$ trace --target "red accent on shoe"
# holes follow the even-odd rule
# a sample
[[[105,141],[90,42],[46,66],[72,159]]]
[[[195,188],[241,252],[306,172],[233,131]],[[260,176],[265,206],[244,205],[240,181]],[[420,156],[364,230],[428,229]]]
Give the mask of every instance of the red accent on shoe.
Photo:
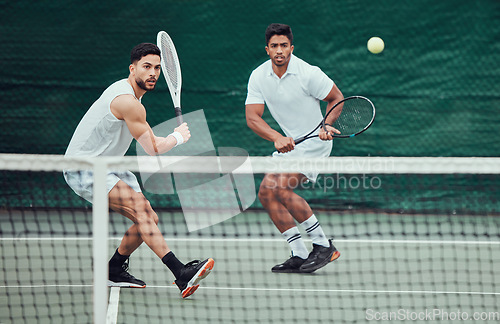
[[[182,294],[182,298],[185,298],[191,295],[198,289],[199,285],[195,285],[195,286],[190,287],[185,290]]]
[[[332,254],[332,256],[330,262],[335,260],[339,258],[340,256],[340,252],[336,251]]]

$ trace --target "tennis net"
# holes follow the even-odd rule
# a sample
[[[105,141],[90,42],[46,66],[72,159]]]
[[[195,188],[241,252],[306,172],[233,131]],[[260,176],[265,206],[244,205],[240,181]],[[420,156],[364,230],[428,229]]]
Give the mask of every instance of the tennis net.
[[[197,323],[204,321],[219,323],[261,323],[314,321],[321,323],[360,323],[369,320],[421,320],[447,322],[462,320],[500,321],[500,158],[333,157],[319,160],[286,160],[258,157],[174,157],[66,158],[59,156],[0,154],[0,252],[0,323],[126,323]],[[210,257],[216,261],[213,273],[204,280],[196,293],[186,299],[181,298],[172,274],[146,244],[142,244],[130,257],[130,273],[148,283],[145,289],[110,288],[106,286],[108,260],[133,222],[115,212],[108,212],[105,184],[107,170],[130,170],[136,173],[143,191],[159,218],[158,226],[169,246],[182,262]],[[265,173],[292,172],[320,172],[317,182],[287,183],[310,204],[326,235],[331,238],[342,257],[313,273],[273,273],[270,268],[290,257],[290,247],[273,224],[258,197],[259,188]],[[63,169],[82,174],[92,170],[95,181],[93,205],[77,196],[66,183],[62,174]],[[310,251],[311,239],[299,225],[306,246]]]

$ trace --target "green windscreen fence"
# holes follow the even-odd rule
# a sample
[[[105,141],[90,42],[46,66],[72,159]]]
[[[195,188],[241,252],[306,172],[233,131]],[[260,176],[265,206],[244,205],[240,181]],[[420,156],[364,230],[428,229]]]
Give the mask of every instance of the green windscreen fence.
[[[148,289],[121,290],[116,306],[117,323],[201,323],[208,319],[214,323],[276,323],[280,322],[363,323],[386,311],[407,310],[411,315],[430,309],[467,314],[467,320],[499,321],[500,171],[495,163],[500,155],[500,0],[239,0],[48,1],[0,0],[0,279],[0,323],[91,323],[95,318],[92,308],[93,290],[92,247],[92,205],[75,194],[64,180],[60,162],[74,131],[86,111],[111,83],[129,76],[130,50],[140,42],[156,42],[157,31],[166,30],[175,43],[182,69],[182,112],[203,114],[208,128],[204,141],[219,156],[224,148],[233,148],[254,157],[270,156],[275,148],[247,127],[244,106],[250,73],[267,59],[264,32],[269,23],[288,23],[294,32],[294,54],[330,75],[345,96],[359,95],[368,97],[378,109],[374,124],[358,137],[334,140],[331,162],[360,157],[368,163],[378,158],[410,157],[411,169],[361,170],[357,173],[343,172],[334,167],[323,170],[316,183],[301,184],[295,191],[309,203],[327,235],[333,237],[341,258],[313,275],[271,273],[271,267],[288,257],[289,249],[256,195],[265,173],[276,168],[255,172],[248,184],[238,186],[234,174],[213,174],[212,181],[165,194],[142,188],[158,215],[161,232],[182,262],[210,257],[217,261],[214,270],[190,301],[180,299],[174,279],[144,243],[132,256],[131,273],[147,282]],[[172,100],[162,75],[156,89],[142,98],[149,124],[154,128],[175,118]],[[225,196],[234,198],[236,216],[210,227],[190,232],[186,205],[198,207],[201,216],[221,217],[216,203],[226,204]],[[131,222],[123,216],[110,213],[108,254],[112,254]],[[385,50],[378,56],[367,51],[367,40],[376,35],[385,40]],[[455,163],[445,164],[447,157],[464,157],[471,162],[468,170]],[[281,130],[266,109],[263,117],[274,129]],[[126,155],[141,155],[135,141]],[[47,154],[60,155],[45,170]],[[173,156],[189,143],[174,149]],[[20,157],[3,153],[34,155]],[[191,125],[192,134],[201,131]],[[438,163],[442,172],[433,172]]]
[[[417,1],[297,1],[219,1],[191,0],[185,1],[64,2],[0,1],[1,46],[0,57],[0,153],[63,154],[78,123],[89,107],[112,82],[127,77],[130,48],[141,42],[155,42],[158,30],[166,30],[174,41],[180,59],[183,79],[182,104],[184,112],[204,110],[214,147],[240,147],[253,156],[268,156],[274,151],[273,145],[254,134],[246,125],[244,107],[248,77],[253,69],[266,60],[264,32],[269,23],[278,22],[290,24],[294,33],[294,54],[308,62],[319,67],[334,80],[345,96],[362,95],[370,98],[378,108],[375,123],[367,132],[356,138],[335,140],[332,156],[498,156],[500,151],[500,64],[500,2],[495,0]],[[156,90],[143,97],[150,125],[154,126],[174,117],[173,105],[166,85],[161,79]],[[56,186],[41,179],[39,188],[24,188],[22,179],[14,180],[21,190],[68,190],[62,178]],[[366,42],[372,35],[383,38],[387,47],[380,55],[368,53]],[[34,196],[11,205],[27,206],[41,202]],[[5,198],[14,188],[2,182],[0,192]],[[280,129],[266,110],[264,117],[273,128]],[[171,205],[162,198],[158,203],[166,208]],[[137,153],[133,144],[128,155]]]

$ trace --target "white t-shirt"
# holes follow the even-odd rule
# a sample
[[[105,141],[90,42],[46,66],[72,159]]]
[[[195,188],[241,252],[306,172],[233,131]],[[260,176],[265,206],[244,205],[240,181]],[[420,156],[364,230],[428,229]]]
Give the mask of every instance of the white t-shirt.
[[[96,100],[84,116],[77,127],[69,144],[65,154],[67,156],[123,156],[127,151],[133,139],[125,121],[117,119],[110,110],[110,105],[113,100],[120,95],[129,94],[135,96],[133,88],[127,81],[127,79],[123,79],[112,84],[105,90],[98,100]]]
[[[248,86],[248,92],[245,104],[266,104],[273,117],[287,136],[295,139],[305,135],[317,126],[321,121],[323,117],[320,106],[320,101],[324,99],[329,93],[334,85],[334,82],[323,72],[317,67],[309,64],[292,54],[285,74],[280,78],[273,72],[271,60],[266,61],[253,71],[249,79]]]

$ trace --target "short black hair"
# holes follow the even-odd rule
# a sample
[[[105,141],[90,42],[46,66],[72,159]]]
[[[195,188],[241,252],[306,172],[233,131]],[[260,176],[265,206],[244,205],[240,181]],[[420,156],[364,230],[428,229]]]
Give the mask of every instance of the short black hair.
[[[293,45],[293,36],[291,28],[289,25],[277,23],[271,23],[267,28],[265,34],[266,41],[266,45],[269,44],[269,39],[276,35],[282,35],[286,36],[289,40],[290,41],[290,45]]]
[[[159,48],[155,44],[151,43],[142,43],[137,45],[132,49],[130,57],[131,64],[132,64],[140,60],[141,58],[150,54],[152,54],[160,56],[161,52]]]

